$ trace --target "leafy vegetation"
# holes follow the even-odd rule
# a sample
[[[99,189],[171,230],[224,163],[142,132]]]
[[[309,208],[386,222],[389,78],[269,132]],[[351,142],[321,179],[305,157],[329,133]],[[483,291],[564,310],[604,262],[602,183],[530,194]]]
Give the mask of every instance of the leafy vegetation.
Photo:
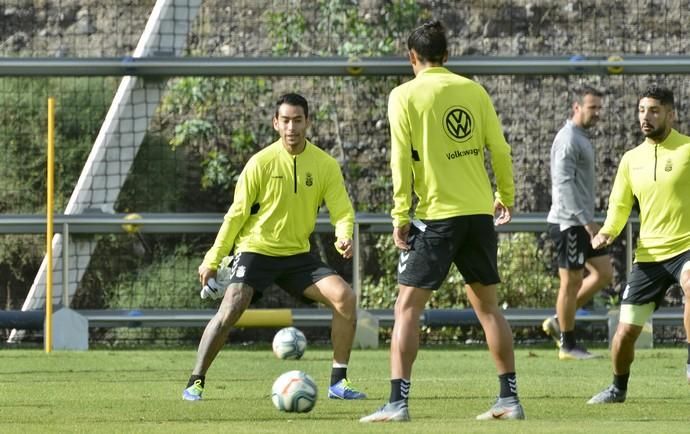
[[[115,207],[120,212],[224,212],[228,206],[236,180],[249,156],[276,138],[271,123],[274,97],[289,90],[320,95],[312,105],[312,140],[339,159],[356,209],[361,212],[387,212],[390,206],[391,180],[381,169],[387,165],[386,95],[402,78],[400,77],[187,77],[171,79],[153,126],[141,146]],[[35,192],[45,191],[45,97],[50,93],[58,93],[58,148],[57,206],[64,209],[114,93],[116,80],[80,77],[67,79],[0,79],[0,107],[11,108],[0,111],[0,135],[5,156],[0,163],[0,173],[6,186],[0,192],[0,213],[37,213],[43,211],[45,199]],[[178,246],[179,238],[139,236],[98,236],[98,246],[80,289],[81,303],[89,307],[197,307],[199,299],[188,287],[210,237],[185,237],[184,245]],[[415,25],[431,17],[429,10],[417,1],[397,0],[382,2],[382,10],[373,17],[365,15],[348,0],[316,0],[317,17],[307,19],[299,8],[267,9],[261,22],[267,23],[266,35],[275,56],[338,55],[353,58],[399,54],[400,43]],[[553,277],[544,267],[541,250],[531,233],[501,242],[501,301],[510,306],[543,306]],[[363,253],[365,272],[363,303],[366,307],[391,307],[396,295],[395,274],[397,255],[388,235],[366,235]],[[0,271],[11,277],[8,287],[29,287],[41,258],[43,239],[6,236],[0,238]],[[433,296],[430,307],[468,307],[462,277],[454,270],[442,288]],[[344,131],[358,131],[360,126],[343,117],[344,112],[359,112],[366,120],[360,136],[347,136]],[[166,292],[154,291],[159,301],[153,302],[151,287],[171,272],[180,280],[166,280]],[[315,235],[314,245],[330,247],[327,235]],[[350,264],[336,262],[341,272]],[[311,34],[325,35],[321,39],[307,38]],[[104,260],[116,252],[119,260]],[[11,300],[23,299],[23,294],[13,294]],[[178,269],[186,269],[189,275],[178,274]],[[328,251],[320,254],[333,260]]]
[[[53,94],[56,98],[55,143],[55,212],[60,213],[65,207],[80,173],[114,92],[114,81],[110,79],[80,78],[0,78],[0,151],[4,155],[0,160],[0,174],[3,184],[0,194],[0,212],[6,214],[45,214],[47,185],[46,166],[47,97]],[[45,237],[21,235],[3,235],[0,239],[0,275],[4,276],[1,299],[7,307],[16,308],[28,291],[45,249]]]
[[[552,307],[555,302],[554,296],[559,280],[548,268],[545,262],[546,255],[537,241],[537,237],[531,233],[516,233],[499,236],[498,265],[502,282],[498,287],[498,301],[504,308],[513,307]],[[397,294],[396,274],[397,270],[397,251],[389,234],[378,236],[375,250],[380,253],[377,259],[381,272],[380,276],[367,276],[363,284],[362,306],[369,308],[392,308]],[[471,308],[464,289],[465,281],[454,265],[445,282],[433,295],[428,304],[428,308]]]

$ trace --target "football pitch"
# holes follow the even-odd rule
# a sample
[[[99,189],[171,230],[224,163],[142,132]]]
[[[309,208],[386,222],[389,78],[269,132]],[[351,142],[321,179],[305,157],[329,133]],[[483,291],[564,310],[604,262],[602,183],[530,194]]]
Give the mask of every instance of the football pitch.
[[[204,400],[200,402],[183,402],[181,395],[195,358],[195,350],[91,350],[87,352],[56,352],[46,354],[39,350],[0,350],[0,432],[24,433],[129,432],[322,433],[388,432],[403,433],[574,433],[673,433],[690,432],[690,389],[685,376],[686,348],[639,349],[633,367],[626,404],[587,405],[586,400],[611,382],[609,352],[605,349],[592,349],[606,357],[596,360],[559,362],[555,348],[518,348],[516,353],[519,390],[527,418],[523,421],[475,421],[475,416],[489,408],[498,390],[498,383],[488,351],[461,347],[427,347],[420,351],[413,376],[410,404],[411,423],[361,424],[358,419],[378,408],[387,399],[389,390],[387,349],[353,351],[348,373],[355,386],[369,394],[369,399],[353,402],[332,401],[326,398],[330,367],[329,347],[309,347],[303,359],[295,361],[277,360],[268,346],[250,347],[235,345],[224,348],[208,373]],[[304,370],[315,379],[319,388],[318,401],[313,411],[305,414],[281,413],[273,407],[270,398],[271,385],[278,375],[292,369]]]

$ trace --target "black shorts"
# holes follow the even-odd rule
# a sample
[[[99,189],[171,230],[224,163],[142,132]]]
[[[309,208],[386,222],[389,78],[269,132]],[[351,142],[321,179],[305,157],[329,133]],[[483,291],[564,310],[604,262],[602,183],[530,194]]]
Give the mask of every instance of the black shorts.
[[[662,304],[667,290],[672,285],[680,282],[681,272],[683,265],[690,261],[690,250],[669,259],[658,262],[637,262],[633,264],[628,280],[627,284],[623,292],[621,302],[623,304],[644,305],[654,301],[656,310]]]
[[[576,270],[583,269],[588,259],[608,254],[608,246],[600,249],[592,249],[590,237],[583,226],[572,226],[561,232],[559,224],[549,224],[548,229],[549,236],[555,242],[557,253],[558,268]]]
[[[438,220],[412,221],[407,243],[411,246],[409,251],[400,253],[398,268],[398,282],[403,285],[419,288],[435,290],[439,288],[447,276],[451,263],[455,263],[466,283],[480,283],[484,285],[500,283],[497,267],[497,242],[492,215],[470,215]]]
[[[304,296],[304,291],[311,285],[328,276],[337,274],[334,270],[325,264],[312,254],[306,253],[282,257],[276,257],[250,252],[242,252],[235,255],[231,266],[232,272],[231,283],[244,283],[252,287],[255,292],[253,300],[259,299],[266,288],[274,283],[296,298],[305,302],[314,302]]]

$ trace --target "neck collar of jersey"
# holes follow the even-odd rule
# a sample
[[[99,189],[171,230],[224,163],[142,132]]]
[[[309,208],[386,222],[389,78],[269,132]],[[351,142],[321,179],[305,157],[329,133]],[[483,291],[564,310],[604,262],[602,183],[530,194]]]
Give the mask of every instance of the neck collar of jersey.
[[[442,66],[431,66],[421,70],[417,73],[417,77],[428,74],[445,73],[449,73],[448,69]]]
[[[664,140],[658,143],[652,142],[649,138],[645,138],[644,144],[648,144],[653,146],[657,145],[662,147],[679,133],[674,129],[672,128],[669,133]]]
[[[586,137],[589,137],[589,134],[587,130],[579,126],[571,119],[566,119],[566,124],[574,129],[579,132]]]
[[[310,146],[313,145],[308,139],[305,139],[305,144],[304,148],[301,152],[297,154],[293,154],[288,151],[288,150],[282,142],[282,139],[278,139],[278,143],[283,152],[290,156],[298,156],[306,153]]]

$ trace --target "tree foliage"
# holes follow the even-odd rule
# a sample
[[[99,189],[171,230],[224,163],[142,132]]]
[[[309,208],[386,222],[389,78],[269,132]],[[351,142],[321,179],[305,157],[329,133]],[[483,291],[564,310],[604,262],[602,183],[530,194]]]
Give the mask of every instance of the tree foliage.
[[[3,156],[0,160],[0,175],[3,180],[3,187],[0,191],[0,212],[6,214],[41,214],[46,212],[47,170],[46,146],[47,126],[47,98],[51,95],[56,96],[55,127],[55,189],[54,194],[55,212],[60,213],[64,209],[75,185],[114,92],[114,80],[98,78],[27,78],[0,78],[0,136],[2,140],[0,147]],[[3,277],[0,299],[7,307],[16,307],[25,296],[32,282],[44,251],[45,236],[5,235],[0,238],[0,273]]]

